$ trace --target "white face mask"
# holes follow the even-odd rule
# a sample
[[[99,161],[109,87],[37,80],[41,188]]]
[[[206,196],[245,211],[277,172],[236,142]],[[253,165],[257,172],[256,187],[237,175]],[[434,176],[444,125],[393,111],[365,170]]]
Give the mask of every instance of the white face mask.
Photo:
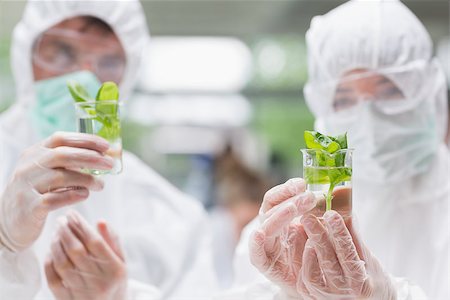
[[[413,109],[400,113],[388,115],[384,113],[372,102],[365,101],[354,107],[334,114],[319,121],[318,125],[327,134],[335,135],[348,132],[349,147],[355,149],[353,162],[355,174],[355,178],[364,178],[371,181],[380,183],[389,182],[395,182],[427,171],[438,146],[435,115],[432,106],[425,102]]]

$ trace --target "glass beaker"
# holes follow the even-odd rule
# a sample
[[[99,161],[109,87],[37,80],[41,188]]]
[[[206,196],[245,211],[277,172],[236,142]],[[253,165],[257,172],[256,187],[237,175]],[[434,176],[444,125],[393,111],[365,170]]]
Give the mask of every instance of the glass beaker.
[[[121,135],[120,112],[121,103],[115,100],[100,100],[102,101],[79,102],[75,103],[76,114],[77,118],[77,132],[97,135],[105,139],[110,143],[110,149],[105,153],[114,159],[114,167],[110,170],[99,170],[85,169],[86,172],[97,175],[104,174],[119,174],[122,170],[122,142]]]
[[[332,154],[320,149],[302,149],[303,157],[303,177],[307,185],[306,189],[314,194],[317,200],[317,206],[310,212],[317,217],[322,217],[325,211],[332,209],[336,211],[345,219],[351,216],[352,206],[352,157],[353,149],[345,149],[339,150]]]

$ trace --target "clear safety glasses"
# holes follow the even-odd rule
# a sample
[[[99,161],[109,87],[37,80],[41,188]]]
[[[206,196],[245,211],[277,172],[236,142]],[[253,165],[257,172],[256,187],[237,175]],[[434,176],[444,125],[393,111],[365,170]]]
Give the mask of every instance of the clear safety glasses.
[[[304,89],[305,98],[313,112],[318,116],[324,116],[353,107],[359,104],[363,101],[370,101],[379,107],[380,110],[387,114],[395,114],[400,113],[415,107],[420,101],[426,98],[433,92],[435,84],[432,82],[435,69],[435,64],[430,62],[420,61],[406,66],[373,70],[369,70],[361,72],[353,72],[343,76],[338,80],[332,80],[320,83],[308,83]]]
[[[125,70],[126,64],[125,54],[122,47],[116,41],[112,42],[111,39],[94,37],[93,35],[72,30],[54,28],[47,31],[39,37],[34,45],[33,52],[33,59],[35,63],[41,67],[50,71],[62,74],[84,69],[91,69],[101,81],[112,81],[119,83]]]
[[[385,107],[398,104],[401,102],[406,101],[406,98],[393,81],[384,76],[372,73],[369,74],[365,73],[358,73],[360,74],[349,75],[344,77],[339,81],[335,90],[332,107],[334,111],[339,111],[350,108],[358,104],[362,101],[371,101],[377,104]]]

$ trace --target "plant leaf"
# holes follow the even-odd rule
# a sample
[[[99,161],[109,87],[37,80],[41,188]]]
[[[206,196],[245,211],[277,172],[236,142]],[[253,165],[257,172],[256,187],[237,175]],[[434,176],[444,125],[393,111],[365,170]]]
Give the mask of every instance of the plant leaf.
[[[93,101],[93,100],[89,94],[83,86],[76,81],[74,80],[70,80],[67,82],[67,86],[71,95],[76,102],[84,102]]]
[[[312,131],[305,131],[304,134],[305,141],[307,148],[312,149],[320,149],[325,151],[331,154],[332,153],[336,152],[337,150],[341,149],[339,144],[331,139],[329,137],[318,132]]]

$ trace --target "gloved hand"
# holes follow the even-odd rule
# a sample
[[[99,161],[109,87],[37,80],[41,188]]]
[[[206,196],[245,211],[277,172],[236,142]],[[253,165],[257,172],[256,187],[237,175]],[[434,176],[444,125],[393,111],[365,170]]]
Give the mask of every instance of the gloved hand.
[[[285,183],[275,187],[268,191],[264,197],[260,212],[260,218],[263,221],[259,229],[252,233],[249,246],[251,263],[270,280],[280,286],[287,295],[294,297],[298,297],[297,286],[298,275],[302,266],[302,261],[303,251],[307,238],[302,225],[294,219],[315,207],[316,201],[312,193],[305,192],[306,185],[304,180],[299,178],[289,180]]]
[[[123,253],[120,247],[118,238],[104,222],[98,222],[97,227],[98,233],[77,213],[73,211],[68,214],[66,219],[62,220],[56,238],[51,245],[51,253],[45,264],[45,272],[49,286],[57,300],[71,299],[76,300],[121,300],[125,299],[127,284],[126,266]]]
[[[85,168],[108,170],[113,167],[113,159],[103,154],[108,150],[109,144],[102,138],[92,135],[77,133],[64,133],[60,132],[29,148],[22,155],[10,181],[0,196],[0,244],[14,252],[22,250],[30,246],[39,236],[49,212],[58,208],[79,202],[87,198],[89,194],[89,190],[98,191],[103,188],[103,182],[94,176],[80,172],[80,169]]]
[[[327,211],[323,217],[323,224],[315,216],[309,215],[303,217],[301,221],[308,237],[303,255],[303,262],[297,287],[302,299],[362,299],[385,300],[396,299],[396,291],[389,276],[383,272],[381,265],[362,243],[355,233],[350,219],[345,223],[342,217],[335,211]]]

